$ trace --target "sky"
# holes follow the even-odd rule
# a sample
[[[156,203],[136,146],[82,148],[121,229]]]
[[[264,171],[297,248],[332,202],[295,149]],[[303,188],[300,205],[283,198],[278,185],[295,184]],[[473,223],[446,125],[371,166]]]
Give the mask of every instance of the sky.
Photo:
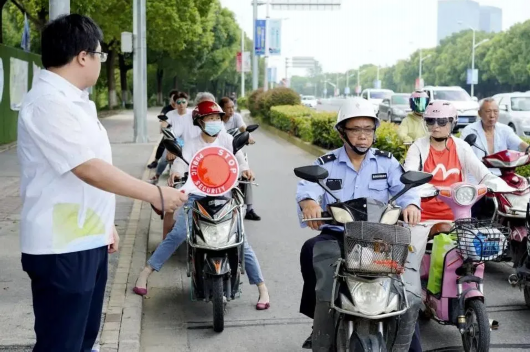
[[[330,11],[286,11],[270,10],[270,18],[285,19],[282,24],[282,55],[269,58],[269,67],[277,67],[277,79],[285,78],[285,58],[295,56],[312,56],[321,63],[325,72],[345,72],[364,64],[373,63],[388,67],[401,59],[405,59],[420,47],[427,48],[437,46],[437,0],[342,0],[341,9]],[[530,19],[530,0],[474,0],[485,6],[495,6],[503,9],[503,31],[517,23]],[[220,0],[223,6],[234,12],[237,21],[249,37],[253,38],[252,14],[252,0]],[[258,19],[264,19],[266,15],[266,6],[258,6]],[[289,75],[303,75],[308,71],[303,69],[289,69]],[[253,48],[246,48],[247,52]]]

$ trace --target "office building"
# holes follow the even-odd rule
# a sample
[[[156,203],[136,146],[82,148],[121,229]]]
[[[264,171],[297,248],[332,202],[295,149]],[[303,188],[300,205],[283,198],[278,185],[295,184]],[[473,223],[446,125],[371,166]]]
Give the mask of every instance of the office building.
[[[502,31],[502,9],[496,7],[486,6],[482,6],[480,9],[480,30],[490,33],[497,33]]]
[[[437,33],[438,45],[445,38],[453,34],[466,29],[470,26],[478,30],[480,23],[480,7],[479,3],[471,0],[438,0],[438,22]],[[458,22],[462,22],[464,24],[459,24]]]

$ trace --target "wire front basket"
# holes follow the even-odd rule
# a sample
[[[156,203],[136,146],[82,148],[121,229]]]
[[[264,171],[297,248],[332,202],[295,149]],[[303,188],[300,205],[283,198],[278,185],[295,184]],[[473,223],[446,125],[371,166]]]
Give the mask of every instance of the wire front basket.
[[[464,259],[480,262],[495,260],[504,254],[507,244],[507,239],[510,233],[510,229],[490,220],[477,220],[473,218],[455,220],[455,230],[457,237],[457,245]]]
[[[390,225],[361,221],[345,223],[344,244],[345,270],[351,273],[376,274],[399,274],[404,271],[404,267],[408,253],[408,248],[411,238],[409,229],[394,225]]]

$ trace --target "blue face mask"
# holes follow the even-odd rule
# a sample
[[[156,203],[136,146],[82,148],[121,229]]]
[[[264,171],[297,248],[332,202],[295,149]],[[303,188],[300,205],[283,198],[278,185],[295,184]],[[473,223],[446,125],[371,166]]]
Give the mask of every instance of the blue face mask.
[[[216,136],[221,131],[223,122],[219,120],[220,121],[211,121],[205,122],[204,132],[210,136]]]

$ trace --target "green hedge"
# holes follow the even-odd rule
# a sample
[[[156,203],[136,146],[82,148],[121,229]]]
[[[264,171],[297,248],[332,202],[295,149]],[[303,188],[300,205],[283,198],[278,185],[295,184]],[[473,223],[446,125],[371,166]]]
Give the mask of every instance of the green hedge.
[[[246,97],[239,97],[237,100],[237,105],[239,110],[241,111],[243,109],[248,109],[248,98]]]
[[[305,141],[327,149],[334,149],[343,145],[343,143],[334,127],[336,122],[337,113],[333,112],[318,112],[303,106],[276,106],[271,108],[270,113],[270,124],[279,129],[292,135],[300,138]],[[397,134],[397,125],[387,122],[382,122],[381,127],[377,130],[375,147],[383,150],[392,152],[398,160],[403,160],[406,151],[405,146],[401,143]]]

